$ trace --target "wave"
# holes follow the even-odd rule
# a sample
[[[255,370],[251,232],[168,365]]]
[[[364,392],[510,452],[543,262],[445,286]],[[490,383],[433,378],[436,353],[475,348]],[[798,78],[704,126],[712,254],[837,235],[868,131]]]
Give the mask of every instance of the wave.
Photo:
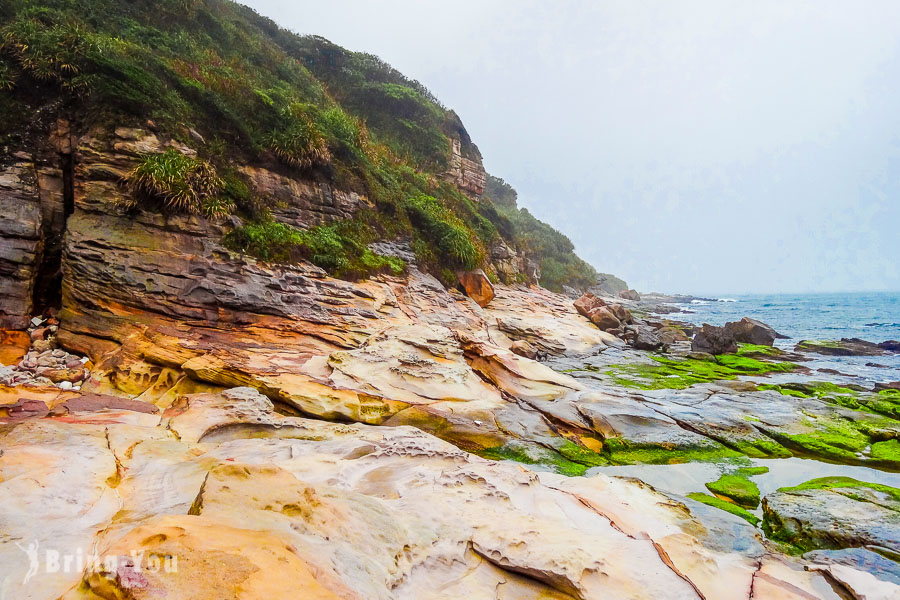
[[[720,298],[716,300],[719,302],[726,302],[730,303],[737,302],[738,300],[731,298]]]
[[[863,326],[867,327],[900,327],[900,323],[880,323],[874,322],[872,323],[868,323]]]

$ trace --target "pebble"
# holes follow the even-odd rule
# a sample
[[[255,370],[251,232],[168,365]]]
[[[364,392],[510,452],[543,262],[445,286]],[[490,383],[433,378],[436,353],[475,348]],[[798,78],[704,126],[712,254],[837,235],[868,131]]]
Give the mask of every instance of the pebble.
[[[68,381],[63,381],[58,384],[58,387],[64,390],[70,390],[74,387],[72,382]]]

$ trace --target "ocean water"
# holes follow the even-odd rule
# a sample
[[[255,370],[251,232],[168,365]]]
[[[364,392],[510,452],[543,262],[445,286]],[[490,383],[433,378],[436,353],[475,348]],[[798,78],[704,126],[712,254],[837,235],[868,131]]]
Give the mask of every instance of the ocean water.
[[[776,341],[776,346],[789,350],[800,340],[832,340],[855,337],[874,342],[889,340],[900,340],[900,292],[871,293],[744,295],[723,297],[715,301],[699,301],[679,306],[693,313],[667,315],[671,318],[698,324],[707,323],[718,325],[746,316],[765,322],[790,339]],[[816,357],[816,368],[831,368],[854,375],[867,382],[900,380],[900,354],[884,356],[850,357]],[[874,362],[881,367],[866,366]]]

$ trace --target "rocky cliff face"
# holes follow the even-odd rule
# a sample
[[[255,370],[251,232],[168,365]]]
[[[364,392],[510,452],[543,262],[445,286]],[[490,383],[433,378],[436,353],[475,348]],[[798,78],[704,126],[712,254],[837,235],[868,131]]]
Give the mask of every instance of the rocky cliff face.
[[[472,160],[462,155],[460,139],[453,137],[451,141],[451,151],[449,168],[445,174],[446,178],[454,183],[465,193],[474,199],[478,199],[484,191],[486,180],[486,172],[481,162]]]

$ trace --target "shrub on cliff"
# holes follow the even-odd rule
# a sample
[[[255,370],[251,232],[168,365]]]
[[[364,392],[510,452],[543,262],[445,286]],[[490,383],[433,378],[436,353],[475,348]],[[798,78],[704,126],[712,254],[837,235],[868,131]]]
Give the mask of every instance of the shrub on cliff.
[[[484,252],[477,244],[471,231],[463,222],[434,198],[423,193],[410,198],[405,202],[404,207],[414,226],[429,239],[433,242],[439,252],[438,256],[447,257],[449,266],[474,269],[484,260]]]
[[[266,141],[269,147],[281,161],[289,165],[303,169],[325,165],[330,162],[331,157],[325,137],[303,106],[299,103],[295,103],[284,111],[279,125],[267,136]]]
[[[269,220],[246,223],[225,236],[225,243],[230,249],[251,255],[263,261],[277,263],[294,263],[307,260],[337,276],[352,279],[362,279],[378,273],[401,275],[407,267],[401,259],[379,255],[371,251],[353,228],[346,224],[320,226],[307,230],[299,230],[288,225]]]
[[[128,175],[127,179],[134,193],[125,203],[127,208],[134,208],[142,198],[158,204],[164,209],[172,212],[203,213],[210,217],[220,216],[231,213],[233,206],[229,199],[218,194],[225,188],[225,183],[212,164],[204,160],[188,156],[171,148],[162,153],[146,155]]]

